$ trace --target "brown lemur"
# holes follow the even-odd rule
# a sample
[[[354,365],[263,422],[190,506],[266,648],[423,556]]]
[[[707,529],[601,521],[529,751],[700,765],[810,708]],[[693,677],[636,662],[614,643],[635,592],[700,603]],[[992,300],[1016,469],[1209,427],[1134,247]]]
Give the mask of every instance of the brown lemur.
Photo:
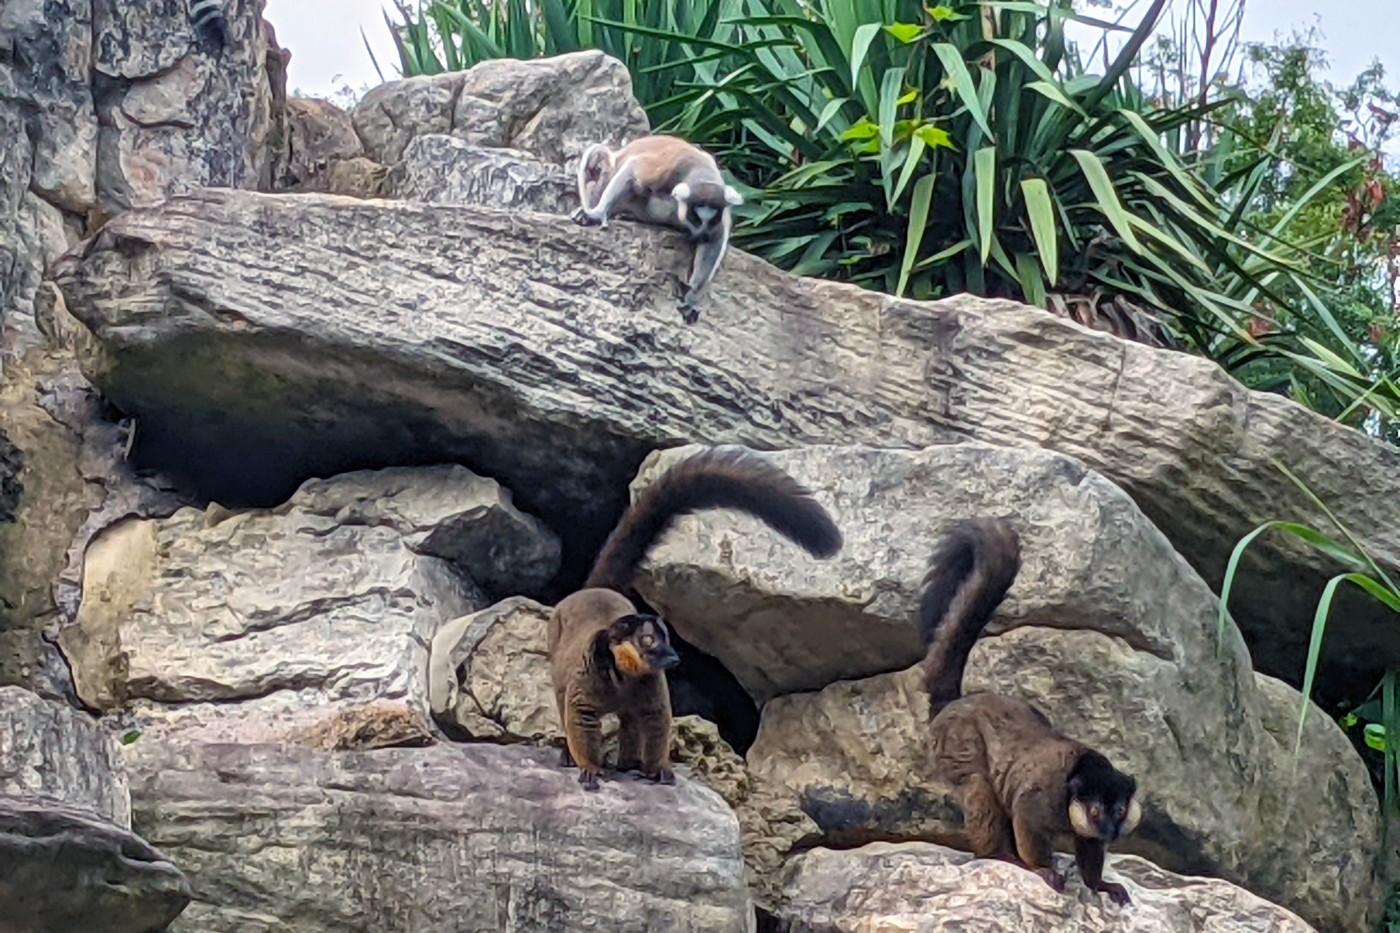
[[[581,156],[577,171],[577,184],[581,205],[571,217],[577,224],[607,226],[611,216],[626,216],[655,225],[674,227],[686,234],[695,249],[690,274],[684,285],[680,307],[685,323],[698,321],[698,301],[701,293],[713,279],[727,250],[732,228],[731,208],[744,203],[739,192],[726,183],[714,158],[705,151],[678,137],[654,135],[637,139],[615,151],[602,144],[591,145]]]
[[[714,448],[679,462],[641,493],[627,509],[603,545],[582,589],[559,601],[549,620],[547,645],[557,705],[566,740],[561,763],[580,767],[579,782],[588,790],[596,790],[603,771],[602,715],[616,712],[620,722],[618,770],[636,770],[655,782],[674,784],[669,755],[672,718],[666,673],[680,661],[671,645],[667,624],[657,616],[640,613],[622,592],[632,584],[637,568],[653,544],[683,515],[716,508],[736,509],[755,517],[817,557],[829,557],[840,551],[843,537],[824,507],[799,483],[775,465],[738,448]]]
[[[960,800],[972,851],[977,857],[1007,860],[1037,873],[1057,891],[1064,891],[1065,878],[1052,867],[1053,842],[1072,834],[1076,861],[1086,886],[1122,905],[1131,901],[1124,886],[1102,880],[1107,844],[1133,831],[1142,816],[1135,779],[1117,770],[1103,754],[1058,732],[1038,709],[1021,700],[990,693],[962,694],[962,678],[971,649],[1016,578],[1021,565],[1019,536],[1009,524],[999,519],[974,519],[957,524],[939,544],[924,583],[917,618],[927,654],[924,664],[924,686],[930,698],[930,729],[935,768],[952,783]]]

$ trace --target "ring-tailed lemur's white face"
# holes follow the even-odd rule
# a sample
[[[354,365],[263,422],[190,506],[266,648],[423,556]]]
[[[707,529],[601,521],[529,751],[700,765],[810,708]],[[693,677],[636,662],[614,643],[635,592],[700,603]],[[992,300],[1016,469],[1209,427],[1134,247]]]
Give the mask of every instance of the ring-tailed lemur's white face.
[[[678,219],[694,239],[705,239],[722,233],[725,214],[730,207],[743,203],[742,195],[728,185],[707,184],[693,187],[683,182],[673,188],[672,195],[675,200]]]

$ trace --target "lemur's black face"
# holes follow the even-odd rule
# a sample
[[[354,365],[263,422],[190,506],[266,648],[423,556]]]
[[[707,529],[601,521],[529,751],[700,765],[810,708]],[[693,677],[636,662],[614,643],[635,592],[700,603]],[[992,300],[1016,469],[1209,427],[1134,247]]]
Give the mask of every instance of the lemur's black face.
[[[730,207],[742,203],[742,197],[730,186],[708,183],[692,185],[681,183],[673,192],[677,205],[678,218],[691,238],[697,240],[708,240],[723,235],[726,214]]]
[[[1135,779],[1118,771],[1102,760],[1086,760],[1071,776],[1068,782],[1068,815],[1075,834],[1085,838],[1099,839],[1108,844],[1132,832],[1142,817],[1141,806],[1136,797],[1137,788]]]

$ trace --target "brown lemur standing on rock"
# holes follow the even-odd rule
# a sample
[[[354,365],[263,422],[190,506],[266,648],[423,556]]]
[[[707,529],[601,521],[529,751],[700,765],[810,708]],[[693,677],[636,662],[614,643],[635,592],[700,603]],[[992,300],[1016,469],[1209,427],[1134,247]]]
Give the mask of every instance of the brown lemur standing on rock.
[[[716,448],[693,456],[673,466],[632,502],[604,543],[583,588],[560,601],[549,619],[547,645],[557,705],[566,740],[562,763],[580,767],[579,782],[588,790],[597,790],[603,767],[602,715],[616,712],[620,721],[618,770],[639,770],[643,776],[661,783],[674,783],[669,756],[672,719],[666,672],[678,663],[665,622],[657,616],[641,613],[622,592],[632,584],[637,568],[651,547],[683,515],[716,508],[736,509],[757,518],[816,557],[830,557],[842,548],[842,535],[826,510],[802,485],[773,464],[741,449]]]
[[[1107,844],[1133,831],[1142,816],[1135,779],[1115,769],[1104,755],[1058,732],[1041,712],[1025,701],[990,693],[962,694],[961,683],[971,649],[1014,581],[1021,565],[1019,536],[1008,523],[995,519],[976,519],[959,523],[942,539],[925,580],[917,618],[927,651],[923,680],[930,699],[930,725],[934,765],[957,790],[974,856],[1006,860],[1035,872],[1057,891],[1064,891],[1065,878],[1052,867],[1053,841],[1072,834],[1076,861],[1086,886],[1122,905],[1130,901],[1124,886],[1102,880]]]
[[[685,323],[698,321],[698,301],[701,293],[714,277],[727,250],[732,227],[731,208],[744,203],[739,192],[726,183],[714,158],[705,151],[675,136],[654,135],[640,138],[615,151],[600,143],[586,148],[578,163],[577,182],[581,206],[571,217],[577,224],[607,226],[611,216],[627,216],[648,223],[676,228],[686,234],[694,247],[693,261],[680,306]]]

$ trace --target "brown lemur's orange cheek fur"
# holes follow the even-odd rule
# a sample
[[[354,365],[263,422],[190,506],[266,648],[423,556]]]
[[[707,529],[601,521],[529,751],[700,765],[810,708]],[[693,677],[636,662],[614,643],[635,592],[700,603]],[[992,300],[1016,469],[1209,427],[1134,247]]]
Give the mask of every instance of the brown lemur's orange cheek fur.
[[[643,676],[650,672],[650,667],[632,643],[628,642],[612,645],[611,649],[616,665],[625,675],[637,677]]]

